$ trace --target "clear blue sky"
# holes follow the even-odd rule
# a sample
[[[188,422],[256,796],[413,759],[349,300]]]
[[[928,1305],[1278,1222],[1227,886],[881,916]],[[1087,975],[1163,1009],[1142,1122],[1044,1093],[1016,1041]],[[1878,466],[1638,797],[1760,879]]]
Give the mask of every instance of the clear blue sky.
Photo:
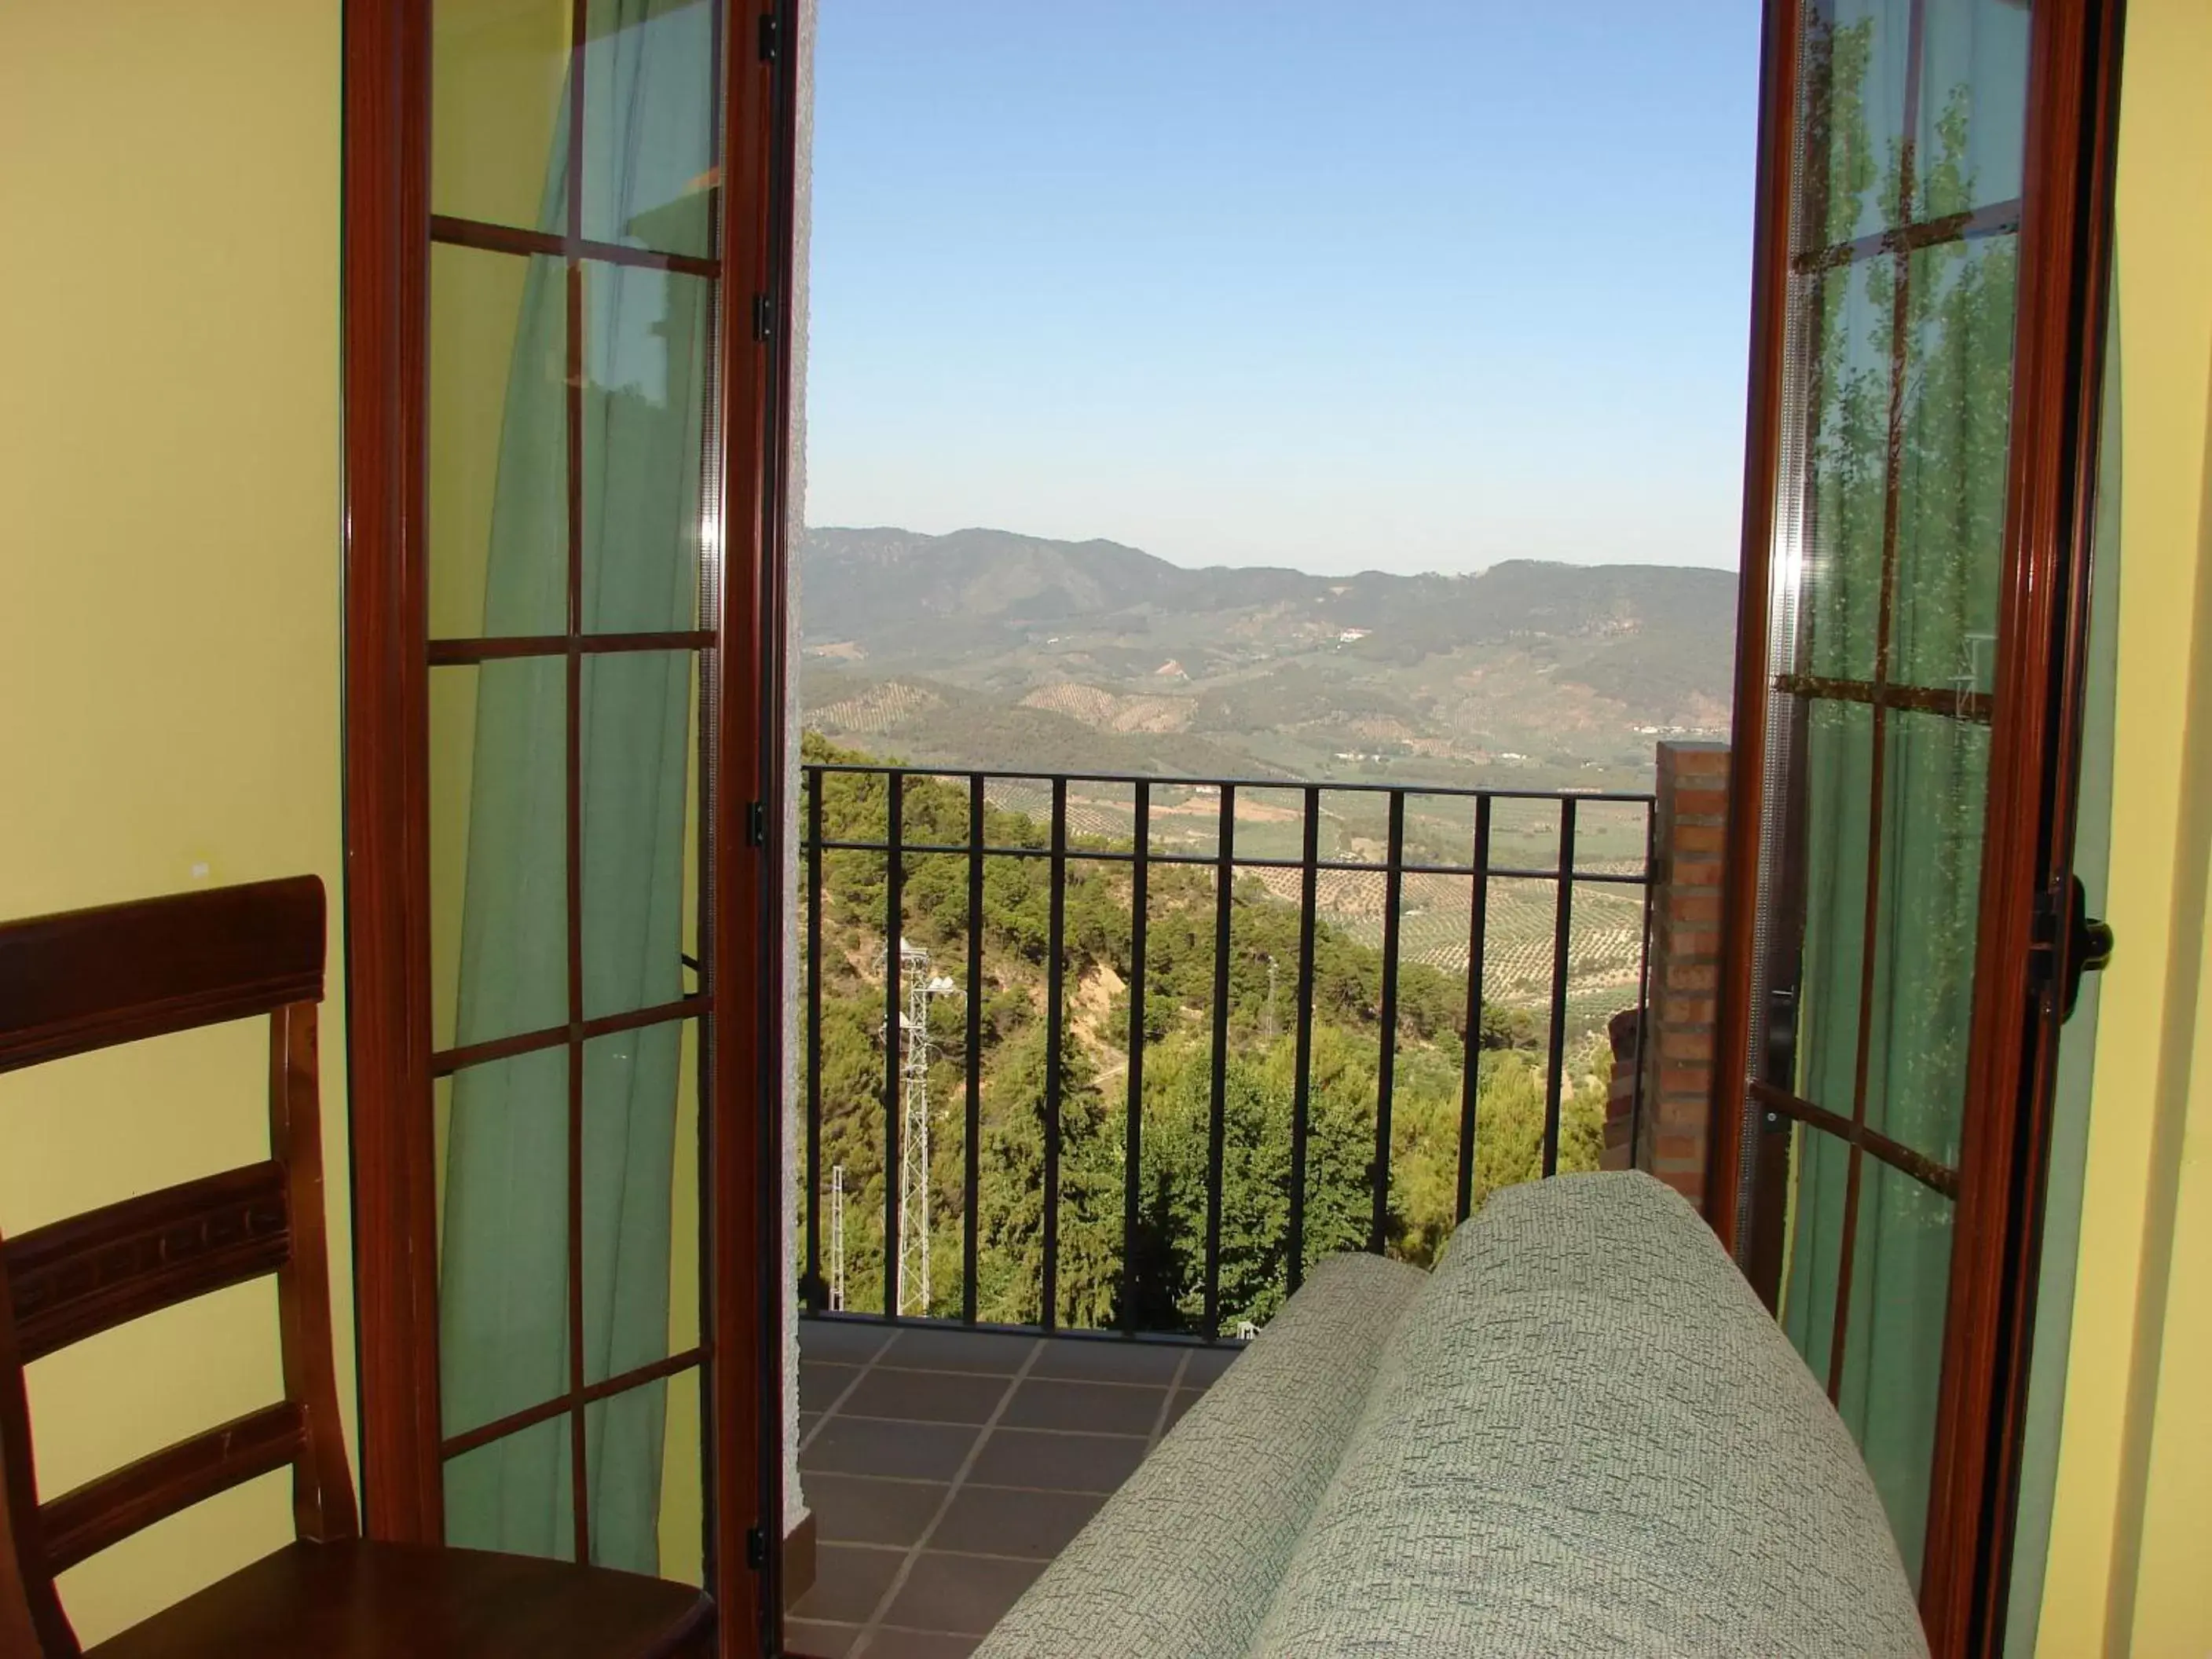
[[[978,524],[1070,539],[1104,536],[1187,563],[1283,563],[1317,571],[1475,569],[1510,556],[1735,565],[1737,551],[1758,52],[1757,0],[821,0],[815,114],[807,518],[817,525],[895,525],[935,532]]]

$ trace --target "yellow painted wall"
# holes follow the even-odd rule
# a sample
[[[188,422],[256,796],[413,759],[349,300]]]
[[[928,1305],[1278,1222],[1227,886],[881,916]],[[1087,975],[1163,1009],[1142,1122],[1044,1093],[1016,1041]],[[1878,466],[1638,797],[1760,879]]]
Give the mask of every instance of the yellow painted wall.
[[[2212,1651],[2212,1193],[2204,1153],[2212,1129],[2212,951],[2205,897],[2212,869],[2212,512],[2208,512],[2208,400],[2212,400],[2212,219],[2203,190],[2212,161],[2212,7],[2199,0],[2130,0],[2118,203],[2123,434],[2118,665],[2109,912],[2119,944],[2100,1001],[2076,1292],[2050,1554],[2038,1647],[2044,1655],[2203,1656]]]
[[[0,915],[12,915],[309,871],[336,891],[340,866],[338,374],[340,0],[73,0],[0,7]],[[0,1079],[0,1231],[266,1154],[263,1036],[243,1026],[218,1028]],[[273,1291],[264,1284],[171,1311],[33,1366],[40,1482],[49,1493],[277,1394]],[[289,1536],[286,1483],[274,1476],[161,1527],[68,1574],[63,1589],[82,1637],[94,1641]],[[334,926],[322,1061],[340,1376],[352,1375],[339,951]]]

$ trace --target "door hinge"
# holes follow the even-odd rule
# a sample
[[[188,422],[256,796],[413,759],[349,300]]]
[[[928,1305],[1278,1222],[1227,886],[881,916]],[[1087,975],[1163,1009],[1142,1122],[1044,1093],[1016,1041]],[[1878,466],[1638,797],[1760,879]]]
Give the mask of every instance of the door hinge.
[[[748,1529],[745,1537],[747,1565],[754,1571],[764,1570],[768,1564],[769,1554],[767,1534],[764,1528],[755,1525]]]
[[[765,295],[756,295],[753,304],[753,322],[754,336],[757,341],[766,342],[772,337],[774,321],[774,307],[772,300]]]
[[[748,803],[746,837],[748,845],[755,847],[765,847],[767,840],[767,814],[764,802],[757,800]]]
[[[780,21],[776,15],[771,12],[760,15],[758,28],[758,58],[762,63],[772,63],[776,59],[780,47]]]

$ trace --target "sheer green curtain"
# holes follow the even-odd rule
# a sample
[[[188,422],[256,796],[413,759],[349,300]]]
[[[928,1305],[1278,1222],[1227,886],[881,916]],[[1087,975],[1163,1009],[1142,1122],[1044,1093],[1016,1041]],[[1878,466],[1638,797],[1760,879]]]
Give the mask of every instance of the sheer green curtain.
[[[441,1287],[443,1414],[449,1435],[565,1395],[571,1384],[568,1279],[568,1066],[581,1072],[583,1382],[588,1386],[665,1356],[670,1341],[671,1202],[684,1024],[665,1023],[565,1047],[464,1069],[453,1078],[447,1147]],[[698,626],[702,439],[712,283],[665,270],[587,261],[582,265],[582,632],[598,634],[684,630]],[[696,653],[673,650],[583,655],[579,676],[581,983],[586,1018],[661,1006],[683,996],[687,799]],[[567,657],[548,655],[486,663],[477,679],[455,1043],[462,1045],[562,1024],[569,1017]],[[585,70],[583,233],[590,238],[702,254],[710,232],[699,163],[714,88],[708,5],[605,0],[592,5]],[[485,635],[562,633],[568,629],[568,270],[559,259],[531,259],[507,381],[483,602]],[[447,1534],[452,1542],[562,1557],[573,1554],[570,1424],[565,1417],[466,1454],[447,1467]],[[588,1530],[596,1562],[647,1572],[656,1570],[666,1384],[653,1382],[587,1408]],[[566,222],[570,138],[565,98],[545,176],[541,226]]]
[[[1795,304],[1802,320],[1802,531],[1792,668],[1800,678],[1794,750],[1802,905],[1792,1093],[1881,1133],[1925,1164],[1957,1167],[1972,981],[2002,530],[2029,13],[2005,0],[1841,0],[1808,7]],[[1843,1261],[1854,1157],[1844,1140],[1803,1125],[1795,1133],[1784,1324],[1858,1437],[1911,1569],[1921,1558],[1951,1253],[1952,1199],[1893,1160],[1861,1155],[1849,1274]]]

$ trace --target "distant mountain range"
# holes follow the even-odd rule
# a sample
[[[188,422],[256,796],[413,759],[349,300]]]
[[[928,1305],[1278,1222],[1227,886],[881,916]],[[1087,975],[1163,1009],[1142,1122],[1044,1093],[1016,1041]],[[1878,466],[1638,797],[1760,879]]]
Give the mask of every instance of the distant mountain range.
[[[1733,573],[1693,568],[1508,562],[1468,576],[1364,573],[1339,579],[1273,568],[1187,568],[1111,541],[1061,542],[981,528],[933,537],[892,528],[809,530],[798,552],[807,724],[841,741],[924,762],[1053,769],[1539,783],[1608,782],[1648,773],[1652,741],[1662,732],[1723,735],[1729,720],[1736,585]]]

